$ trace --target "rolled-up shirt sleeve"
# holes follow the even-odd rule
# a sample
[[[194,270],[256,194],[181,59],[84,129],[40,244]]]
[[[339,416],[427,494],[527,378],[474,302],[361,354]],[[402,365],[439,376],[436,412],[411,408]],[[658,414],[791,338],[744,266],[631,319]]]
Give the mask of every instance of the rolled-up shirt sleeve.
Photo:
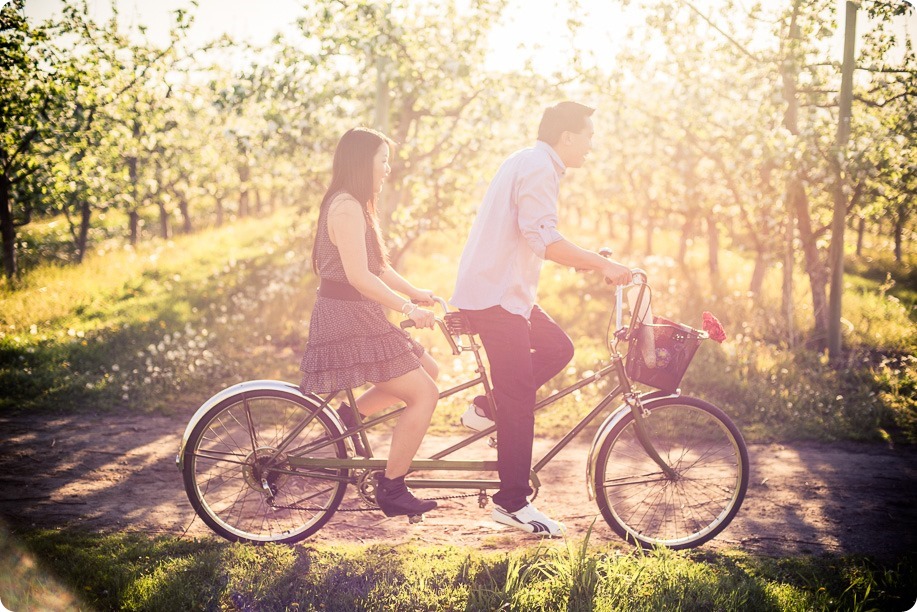
[[[521,178],[518,195],[518,223],[519,229],[532,251],[540,258],[544,259],[547,246],[564,238],[557,228],[557,201],[559,193],[559,178],[552,168],[547,171],[542,170],[527,173]]]

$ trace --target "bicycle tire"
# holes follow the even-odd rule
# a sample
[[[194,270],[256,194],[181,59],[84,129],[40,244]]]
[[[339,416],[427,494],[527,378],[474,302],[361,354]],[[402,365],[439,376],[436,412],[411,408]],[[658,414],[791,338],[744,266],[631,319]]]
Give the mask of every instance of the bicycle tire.
[[[183,478],[185,489],[193,508],[205,523],[219,535],[229,540],[261,544],[268,542],[291,543],[304,539],[318,531],[336,511],[345,493],[347,469],[309,472],[300,468],[295,475],[273,472],[270,467],[290,470],[285,458],[306,452],[315,457],[346,458],[347,453],[344,441],[321,443],[341,433],[336,423],[326,414],[319,412],[279,457],[277,451],[281,440],[290,434],[292,429],[321,403],[315,395],[302,396],[277,390],[260,389],[239,392],[218,403],[201,418],[190,434],[184,451]],[[269,486],[271,496],[264,489],[264,482]]]
[[[678,478],[670,479],[648,454],[637,437],[633,413],[626,414],[601,441],[594,474],[597,503],[606,522],[621,538],[645,548],[664,546],[675,550],[695,547],[707,542],[725,529],[740,509],[748,488],[750,466],[747,447],[739,430],[722,410],[700,399],[689,397],[668,397],[646,401],[642,404],[648,413],[643,420],[649,439],[659,454],[676,473]]]

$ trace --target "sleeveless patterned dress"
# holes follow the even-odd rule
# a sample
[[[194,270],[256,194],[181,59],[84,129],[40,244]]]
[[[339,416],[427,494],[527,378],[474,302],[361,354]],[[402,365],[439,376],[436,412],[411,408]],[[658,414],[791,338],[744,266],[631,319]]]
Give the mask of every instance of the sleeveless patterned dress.
[[[357,301],[332,298],[318,295],[311,315],[308,341],[300,366],[302,377],[300,388],[303,393],[327,393],[393,379],[419,367],[424,348],[401,329],[389,321],[382,305],[367,298]],[[348,283],[338,249],[330,240],[326,214],[319,221],[316,234],[316,254],[318,273],[321,278],[342,283]],[[373,247],[373,231],[367,222],[366,242],[369,271],[379,276],[383,268],[383,262]]]

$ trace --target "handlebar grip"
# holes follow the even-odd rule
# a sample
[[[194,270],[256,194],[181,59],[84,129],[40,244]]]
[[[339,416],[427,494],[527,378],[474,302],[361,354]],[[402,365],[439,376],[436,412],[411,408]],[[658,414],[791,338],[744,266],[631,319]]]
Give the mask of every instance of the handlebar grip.
[[[409,319],[400,322],[399,324],[402,329],[405,329],[416,326],[416,324],[413,320]]]

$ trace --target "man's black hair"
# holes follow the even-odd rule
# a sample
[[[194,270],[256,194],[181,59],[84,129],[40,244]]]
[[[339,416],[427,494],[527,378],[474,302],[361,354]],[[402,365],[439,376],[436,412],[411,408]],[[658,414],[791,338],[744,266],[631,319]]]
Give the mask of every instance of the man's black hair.
[[[595,109],[572,101],[563,101],[545,109],[538,131],[538,139],[550,145],[556,145],[564,131],[579,133],[585,128],[586,119],[594,113]]]

